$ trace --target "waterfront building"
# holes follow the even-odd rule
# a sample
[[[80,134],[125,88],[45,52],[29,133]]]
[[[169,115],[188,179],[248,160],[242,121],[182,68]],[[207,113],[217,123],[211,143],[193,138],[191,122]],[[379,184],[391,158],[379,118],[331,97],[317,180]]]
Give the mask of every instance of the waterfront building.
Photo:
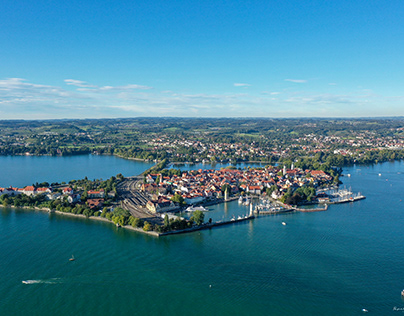
[[[22,190],[20,189],[9,187],[11,188],[0,188],[0,196],[6,194],[9,196],[13,196],[23,193],[18,190]]]
[[[87,199],[86,204],[87,202],[88,207],[91,209],[98,209],[102,208],[104,200],[105,199]]]
[[[159,213],[168,212],[178,208],[171,200],[165,198],[160,196],[157,200],[149,200],[146,205],[146,207],[150,212],[155,213]]]
[[[87,192],[88,198],[103,198],[105,197],[105,193],[103,189],[102,189],[98,191],[92,190],[90,190]]]
[[[29,196],[34,195],[35,195],[36,191],[34,186],[26,186],[23,190],[23,192],[24,194]]]

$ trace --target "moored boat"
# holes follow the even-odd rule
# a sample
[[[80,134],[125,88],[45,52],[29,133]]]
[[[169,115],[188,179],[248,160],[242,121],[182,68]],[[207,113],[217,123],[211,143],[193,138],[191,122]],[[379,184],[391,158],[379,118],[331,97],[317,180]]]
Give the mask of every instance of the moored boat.
[[[202,206],[198,206],[194,207],[195,206],[190,206],[184,211],[189,212],[200,211],[204,212],[208,212],[209,210]]]

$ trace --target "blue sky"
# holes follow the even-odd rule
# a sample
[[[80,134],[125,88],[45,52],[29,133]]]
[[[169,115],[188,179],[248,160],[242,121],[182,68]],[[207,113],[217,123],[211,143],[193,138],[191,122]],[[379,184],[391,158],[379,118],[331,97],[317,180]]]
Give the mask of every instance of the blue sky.
[[[0,3],[0,119],[99,118],[148,116],[217,117],[322,117],[404,116],[404,1],[385,1],[364,0],[346,1],[219,1],[105,1],[13,0]]]

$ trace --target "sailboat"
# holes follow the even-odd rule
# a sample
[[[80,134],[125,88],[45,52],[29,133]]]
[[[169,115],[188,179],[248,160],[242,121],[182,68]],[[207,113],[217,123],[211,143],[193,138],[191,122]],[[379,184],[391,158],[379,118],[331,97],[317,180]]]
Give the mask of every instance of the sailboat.
[[[74,261],[75,259],[73,254],[72,257],[68,260],[70,261]]]

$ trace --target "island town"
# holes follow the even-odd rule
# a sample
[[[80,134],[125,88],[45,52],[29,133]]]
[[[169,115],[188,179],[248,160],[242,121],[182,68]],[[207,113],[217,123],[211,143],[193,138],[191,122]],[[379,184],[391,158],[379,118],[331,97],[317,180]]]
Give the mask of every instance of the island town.
[[[119,226],[157,235],[169,234],[210,227],[215,224],[206,211],[211,205],[238,200],[242,205],[249,204],[248,220],[264,214],[279,214],[283,212],[302,212],[327,210],[329,204],[351,202],[365,198],[359,192],[353,193],[350,188],[341,188],[342,167],[358,164],[368,164],[404,159],[404,119],[264,119],[236,118],[216,119],[192,118],[134,118],[132,119],[45,121],[32,121],[0,122],[0,155],[9,156],[21,155],[28,156],[112,155],[123,158],[156,163],[153,167],[138,175],[131,176],[119,174],[108,179],[88,179],[72,180],[67,183],[36,183],[23,187],[15,187],[10,183],[0,189],[0,205],[40,209],[55,213],[107,221]],[[188,171],[181,170],[181,164],[198,164],[203,167]],[[223,168],[214,167],[218,162]]]
[[[230,166],[219,170],[211,169],[203,169],[187,171],[172,168],[162,169],[157,173],[146,172],[139,176],[125,178],[120,174],[107,180],[73,180],[66,184],[54,184],[42,183],[19,188],[12,187],[0,188],[0,201],[2,206],[27,207],[76,216],[113,222],[117,227],[123,227],[158,236],[176,233],[182,233],[254,219],[261,214],[279,214],[284,212],[326,210],[329,204],[351,202],[364,198],[360,193],[354,194],[348,190],[338,190],[338,175],[333,176],[322,170],[315,170],[295,168],[293,162],[289,168],[268,165],[262,168],[250,168],[240,169]],[[233,218],[228,221],[213,222],[204,218],[210,216],[205,207],[236,200],[245,205],[250,205],[250,212],[244,217]],[[300,206],[322,204],[322,208],[304,208]],[[183,216],[184,212],[190,214],[187,219]]]

